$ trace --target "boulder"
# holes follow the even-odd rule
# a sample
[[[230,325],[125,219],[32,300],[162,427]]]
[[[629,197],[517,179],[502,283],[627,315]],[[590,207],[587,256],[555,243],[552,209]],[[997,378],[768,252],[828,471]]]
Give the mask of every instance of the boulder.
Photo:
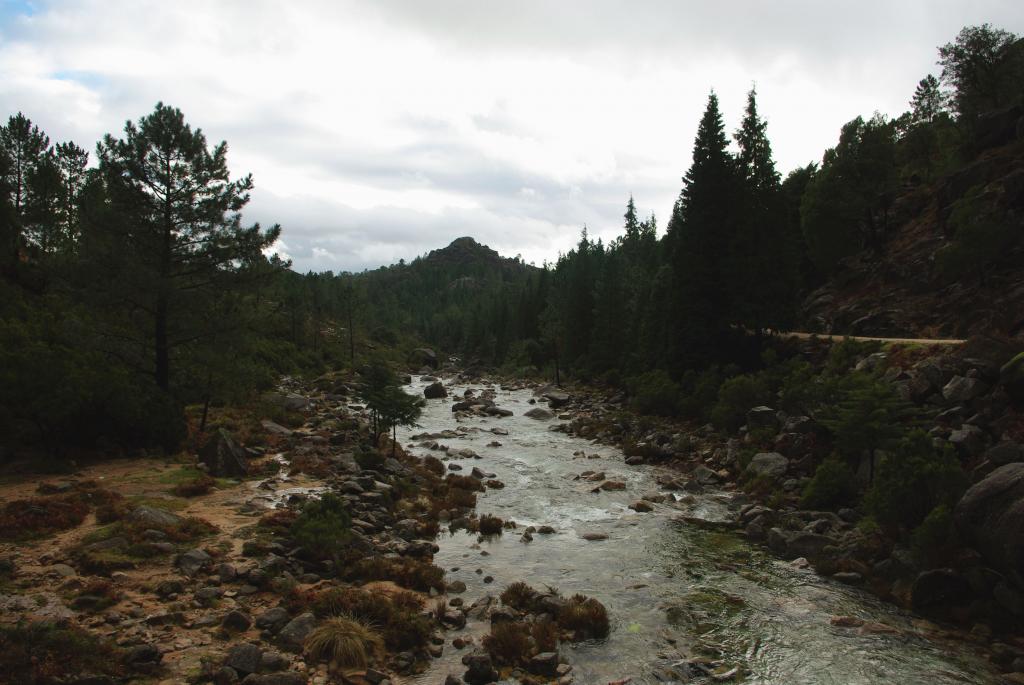
[[[789,464],[789,460],[781,454],[776,452],[763,452],[755,455],[746,469],[747,476],[756,477],[761,476],[774,479],[782,477],[787,471]]]
[[[564,392],[556,390],[551,390],[543,393],[542,397],[547,398],[550,408],[558,408],[563,406],[569,402],[570,396]]]
[[[187,575],[193,575],[206,568],[210,567],[213,561],[212,557],[202,549],[193,549],[178,556],[175,562],[175,566],[180,570]]]
[[[258,616],[255,621],[255,625],[261,629],[268,630],[273,633],[280,631],[290,620],[289,612],[282,607],[273,607]]]
[[[985,454],[985,458],[992,463],[999,466],[1011,463],[1024,461],[1024,446],[1012,441],[1004,441],[990,448]]]
[[[307,685],[308,681],[306,674],[295,672],[280,672],[271,674],[257,675],[250,675],[245,680],[245,685]]]
[[[317,620],[312,613],[308,612],[300,615],[293,619],[282,629],[278,635],[278,640],[282,647],[289,650],[297,653],[302,651],[306,637],[313,631],[317,624]]]
[[[176,527],[183,521],[182,517],[163,509],[143,505],[136,508],[130,513],[128,517],[131,522],[152,528],[158,528]]]
[[[1024,351],[1014,357],[1001,367],[999,374],[1000,382],[1011,397],[1018,402],[1024,403]]]
[[[463,664],[468,667],[463,679],[470,685],[485,685],[497,680],[499,676],[492,663],[491,658],[488,654],[473,654],[463,657]]]
[[[198,456],[201,463],[205,464],[210,474],[219,477],[243,477],[247,475],[248,469],[245,460],[246,455],[245,451],[236,445],[225,429],[219,429],[217,434],[200,450]]]
[[[982,453],[984,451],[987,441],[987,436],[985,432],[976,426],[966,423],[963,427],[952,432],[949,437],[949,442],[955,446],[959,454],[964,457],[972,457]]]
[[[554,418],[554,414],[550,411],[542,408],[537,407],[525,412],[524,415],[535,420],[549,420]]]
[[[448,393],[443,385],[439,380],[424,388],[424,396],[428,399],[439,399],[447,397]]]
[[[1017,462],[1001,466],[967,490],[954,510],[954,519],[958,528],[969,542],[996,568],[1008,572],[1015,572],[1024,567],[1024,463]]]
[[[747,427],[752,430],[765,429],[778,429],[779,424],[776,411],[772,408],[765,406],[759,406],[753,408],[747,412]]]
[[[557,674],[557,670],[559,663],[559,656],[557,652],[543,652],[532,657],[529,662],[528,669],[533,674],[549,677],[553,677]]]
[[[233,610],[224,616],[221,622],[221,626],[227,630],[238,632],[243,632],[249,629],[252,624],[252,618],[246,613],[239,610]]]
[[[955,571],[948,569],[934,569],[923,572],[916,577],[911,589],[911,605],[914,611],[932,615],[948,615],[950,609],[966,604],[970,600],[971,592],[968,580]]]
[[[256,673],[260,669],[262,657],[262,650],[256,645],[247,643],[243,643],[231,647],[227,654],[224,665],[233,669],[241,675],[252,673]]]
[[[411,356],[413,362],[420,365],[427,366],[431,368],[436,369],[438,365],[438,359],[435,351],[429,348],[417,348],[412,351]]]
[[[975,399],[988,391],[989,387],[985,382],[977,378],[973,378],[962,376],[954,376],[942,389],[942,394],[944,399],[951,404],[963,404]]]

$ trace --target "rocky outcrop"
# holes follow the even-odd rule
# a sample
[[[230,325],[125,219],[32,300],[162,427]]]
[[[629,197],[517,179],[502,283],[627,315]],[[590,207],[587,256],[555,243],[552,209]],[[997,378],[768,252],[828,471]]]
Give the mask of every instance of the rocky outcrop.
[[[218,477],[245,477],[248,473],[245,451],[234,443],[230,435],[223,429],[219,429],[217,433],[198,453],[199,461],[207,467],[208,473]]]
[[[965,537],[995,567],[1005,571],[1017,573],[1024,567],[1024,463],[1017,462],[1001,466],[967,490],[955,508],[954,517],[956,524]]]

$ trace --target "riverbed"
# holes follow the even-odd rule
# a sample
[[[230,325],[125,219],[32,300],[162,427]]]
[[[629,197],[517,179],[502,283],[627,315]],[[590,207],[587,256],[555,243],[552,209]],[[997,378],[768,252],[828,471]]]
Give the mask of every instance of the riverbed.
[[[786,684],[894,684],[995,683],[1000,681],[974,643],[944,638],[930,624],[868,594],[780,560],[733,533],[684,521],[684,516],[715,520],[727,517],[730,493],[706,493],[678,502],[673,494],[650,513],[634,513],[628,505],[658,488],[658,467],[625,465],[622,451],[550,429],[560,421],[524,417],[535,397],[530,390],[501,390],[496,384],[448,386],[449,399],[429,400],[417,426],[399,431],[399,440],[420,456],[431,454],[446,459],[444,452],[417,445],[414,435],[456,430],[458,436],[435,439],[452,450],[468,448],[482,457],[445,460],[460,465],[464,476],[474,467],[493,474],[506,485],[480,494],[476,511],[515,521],[519,528],[485,541],[465,532],[441,533],[435,563],[446,570],[449,583],[460,579],[468,586],[462,597],[467,605],[520,579],[539,589],[549,585],[568,595],[578,592],[595,597],[607,606],[613,623],[608,639],[561,647],[579,685],[593,685],[631,677],[634,684],[714,682],[712,674],[733,674],[731,682]],[[495,390],[495,404],[513,412],[513,416],[455,418],[450,405],[467,390]],[[443,654],[415,683],[439,685],[448,673],[462,675],[461,652],[450,644],[451,632]],[[626,490],[592,492],[597,483],[579,477],[586,471],[604,472],[606,479],[624,482]],[[529,526],[552,526],[556,533],[522,541],[522,530]],[[869,628],[832,626],[836,615],[867,621]],[[462,635],[484,635],[489,625],[471,621]],[[415,377],[406,391],[421,396],[426,383]],[[588,540],[582,536],[596,533],[608,539]],[[695,659],[701,667],[686,666]]]

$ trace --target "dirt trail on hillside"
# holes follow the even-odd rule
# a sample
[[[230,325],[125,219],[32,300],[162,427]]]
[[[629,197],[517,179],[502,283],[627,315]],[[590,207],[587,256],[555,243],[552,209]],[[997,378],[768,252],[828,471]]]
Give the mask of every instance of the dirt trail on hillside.
[[[916,338],[898,338],[863,336],[856,336],[833,334],[824,334],[801,332],[779,332],[778,336],[784,338],[795,338],[805,340],[813,338],[832,341],[841,340],[848,338],[856,341],[867,342],[871,341],[894,344],[914,344],[938,346],[954,346],[966,343],[965,339],[938,339]]]

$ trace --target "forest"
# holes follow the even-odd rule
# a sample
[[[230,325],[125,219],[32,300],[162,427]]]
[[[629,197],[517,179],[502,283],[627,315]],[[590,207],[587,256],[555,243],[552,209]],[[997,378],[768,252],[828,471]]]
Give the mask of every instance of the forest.
[[[731,131],[714,91],[708,96],[677,202],[661,231],[653,214],[642,217],[632,196],[626,201],[621,235],[606,245],[582,231],[576,248],[539,268],[499,256],[467,239],[411,261],[360,273],[295,273],[271,249],[283,228],[246,224],[242,215],[254,185],[250,176],[230,177],[227,143],[213,144],[174,107],[159,102],[153,111],[98,142],[93,153],[73,142],[53,142],[25,113],[12,114],[0,132],[0,429],[5,436],[0,460],[33,454],[62,459],[86,449],[176,448],[210,406],[242,401],[274,385],[282,374],[315,374],[331,367],[361,367],[375,357],[401,358],[421,343],[507,373],[607,383],[648,398],[651,412],[684,416],[705,411],[695,397],[715,396],[723,381],[763,367],[763,343],[773,331],[799,329],[803,297],[843,272],[844,260],[856,254],[884,255],[900,193],[957,173],[1002,139],[1006,120],[1019,115],[1024,84],[1024,40],[986,24],[965,29],[938,50],[939,75],[924,75],[900,117],[858,116],[846,123],[820,161],[782,175],[775,165],[767,126],[752,87],[738,124]],[[939,282],[968,281],[1007,266],[1022,238],[1015,209],[979,186],[962,188],[945,226],[947,243],[933,267]]]

